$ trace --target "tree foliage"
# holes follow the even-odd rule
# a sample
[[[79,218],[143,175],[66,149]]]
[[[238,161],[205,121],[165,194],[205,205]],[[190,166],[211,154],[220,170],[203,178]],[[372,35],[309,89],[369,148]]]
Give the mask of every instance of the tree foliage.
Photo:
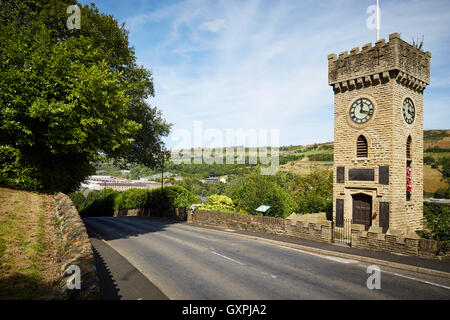
[[[428,235],[432,238],[439,241],[441,244],[440,250],[446,252],[450,246],[450,205],[448,204],[430,203],[424,202],[424,224],[426,228],[424,236]]]
[[[256,214],[256,209],[261,205],[268,205],[272,207],[268,213],[270,216],[279,217],[285,217],[293,212],[295,206],[288,192],[278,184],[277,176],[261,175],[258,167],[255,171],[247,175],[240,181],[235,183],[236,188],[231,193],[231,197],[237,204],[238,209],[240,209],[252,214]]]
[[[206,210],[224,212],[230,212],[232,213],[240,211],[236,209],[236,206],[232,199],[226,196],[222,195],[216,195],[214,194],[209,197],[205,203],[201,208],[202,210]]]
[[[112,216],[115,210],[142,209],[148,209],[157,211],[180,207],[188,207],[195,203],[201,203],[201,200],[191,192],[179,186],[168,186],[170,187],[159,188],[150,190],[133,188],[121,192],[110,189],[99,190],[91,191],[85,198],[81,192],[70,193],[69,195],[81,216]]]
[[[0,184],[45,192],[75,190],[83,179],[94,171],[93,164],[103,156],[155,166],[159,151],[164,147],[161,137],[168,134],[170,127],[163,119],[159,110],[148,105],[144,100],[154,95],[152,74],[149,70],[137,65],[134,50],[128,43],[128,31],[111,16],[100,13],[94,5],[81,7],[81,30],[68,30],[66,26],[67,15],[66,8],[74,2],[67,0],[7,0],[2,2],[0,9],[0,130]]]
[[[303,176],[297,176],[291,184],[293,189],[293,198],[296,204],[295,209],[296,213],[306,213],[329,212],[332,210],[332,204],[333,172],[330,170],[316,168],[313,168],[310,174]]]

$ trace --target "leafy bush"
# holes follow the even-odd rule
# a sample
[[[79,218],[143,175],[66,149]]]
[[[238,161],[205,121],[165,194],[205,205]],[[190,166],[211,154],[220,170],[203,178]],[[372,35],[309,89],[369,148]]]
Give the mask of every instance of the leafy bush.
[[[148,201],[149,195],[149,190],[143,189],[132,188],[125,191],[121,192],[115,197],[114,202],[114,209],[117,210],[133,209],[142,208],[146,207]]]
[[[437,153],[450,152],[450,148],[441,148],[437,146],[432,147],[428,148],[425,151],[425,152],[430,153]]]
[[[441,199],[450,199],[450,186],[446,187],[448,188],[443,187],[439,188],[433,195],[434,198]]]
[[[315,194],[311,194],[304,197],[299,197],[297,202],[296,213],[303,214],[323,212],[332,212],[332,206],[333,205],[332,200],[328,200],[322,196]]]
[[[225,212],[236,212],[237,210],[235,205],[232,199],[226,196],[220,195],[211,195],[206,202],[200,209],[207,210]]]
[[[436,240],[440,241],[441,245],[441,250],[445,253],[450,245],[450,204],[431,203],[425,202],[424,205],[424,224],[426,228],[426,233],[429,233],[429,236]]]
[[[174,208],[182,206],[188,207],[195,203],[201,203],[201,199],[196,196],[192,193],[184,188],[179,186],[164,187],[161,192],[161,188],[151,190],[134,188],[121,192],[110,189],[101,190],[101,191],[96,190],[89,193],[85,200],[80,192],[69,194],[72,200],[82,216],[113,216],[115,210],[124,210],[144,208],[149,208],[157,210],[165,210],[170,208]]]
[[[40,180],[39,170],[28,165],[23,156],[18,149],[8,146],[0,145],[0,185],[8,187],[16,187],[27,190],[38,190],[42,188],[42,184]]]
[[[317,168],[313,168],[312,172],[305,176],[297,177],[297,178],[293,185],[294,189],[292,198],[293,198],[296,204],[295,212],[300,213],[332,212],[332,204],[333,172],[330,170],[321,170]]]
[[[192,206],[192,204],[199,204],[202,202],[200,198],[196,197],[196,196],[189,192],[188,193],[184,192],[178,195],[174,202],[174,206],[178,208],[180,207],[184,207],[188,208]]]
[[[86,204],[86,197],[80,192],[73,192],[75,193],[70,193],[69,196],[75,206],[78,211],[79,212],[83,210],[85,208]]]
[[[86,198],[85,207],[81,210],[79,212],[81,216],[113,216],[114,212],[114,206],[115,198],[118,196],[119,192],[111,189],[105,189],[103,190],[95,190],[89,193]]]
[[[195,203],[202,203],[201,199],[194,195],[193,193],[182,187],[177,185],[172,186],[164,187],[161,192],[161,188],[151,190],[148,205],[151,208],[162,210],[165,210],[171,208],[175,208],[179,206],[189,206]]]
[[[304,157],[304,155],[302,154],[299,155],[295,154],[291,154],[289,155],[284,155],[280,156],[279,163],[281,165],[285,164],[289,162],[298,160],[299,159],[303,159]]]
[[[312,161],[333,161],[333,154],[327,153],[324,153],[320,154],[312,154],[308,156],[309,160]]]
[[[244,210],[246,212],[256,214],[255,209],[262,205],[268,205],[272,207],[267,214],[276,217],[285,217],[292,213],[294,208],[294,203],[286,190],[279,185],[275,176],[269,176],[261,175],[259,170],[254,170],[256,171],[248,175],[242,181],[240,186],[232,194],[232,198],[237,204],[238,209]]]
[[[432,156],[426,156],[423,158],[424,164],[431,165],[436,161],[434,157]]]

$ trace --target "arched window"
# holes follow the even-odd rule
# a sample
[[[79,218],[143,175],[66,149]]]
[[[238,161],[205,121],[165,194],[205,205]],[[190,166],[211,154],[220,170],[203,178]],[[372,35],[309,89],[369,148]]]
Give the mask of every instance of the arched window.
[[[410,135],[407,140],[406,147],[406,157],[407,159],[411,159],[411,151],[412,139]]]
[[[357,157],[360,158],[364,158],[368,157],[368,146],[367,139],[362,135],[358,137],[357,144]]]

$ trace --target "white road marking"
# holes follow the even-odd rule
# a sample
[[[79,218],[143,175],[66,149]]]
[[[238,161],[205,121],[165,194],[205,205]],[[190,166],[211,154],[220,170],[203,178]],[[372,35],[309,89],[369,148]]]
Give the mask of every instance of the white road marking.
[[[229,257],[225,256],[214,251],[210,251],[214,254],[219,256],[223,258],[234,262],[240,265],[245,265],[245,264],[238,261]]]
[[[280,248],[293,250],[299,252],[319,257],[325,259],[341,263],[348,264],[352,263],[354,264],[358,264],[359,262],[360,261],[350,259],[346,259],[338,257],[330,256],[323,255],[306,251],[294,248],[288,247],[280,246]]]
[[[439,287],[449,290],[450,290],[450,287],[438,284],[431,282],[425,280],[419,279],[412,277],[407,276],[392,272],[384,271],[381,268],[381,272],[393,275],[411,280],[412,280],[423,283]]]
[[[338,257],[326,256],[314,253],[308,252],[298,249],[287,247],[282,247],[284,248],[293,250],[312,255],[326,259],[338,262],[347,264],[350,263],[359,263],[358,261],[349,259],[340,258]],[[384,271],[382,269],[382,273],[385,273],[393,275],[411,280],[431,285],[439,287],[450,290],[450,287],[439,284],[424,280],[399,274],[394,272]]]

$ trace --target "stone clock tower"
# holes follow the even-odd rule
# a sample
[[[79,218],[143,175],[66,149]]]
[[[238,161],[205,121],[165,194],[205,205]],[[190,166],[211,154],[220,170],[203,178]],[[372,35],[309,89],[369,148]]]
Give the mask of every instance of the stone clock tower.
[[[402,40],[398,33],[390,34],[388,43],[383,39],[376,42],[374,47],[370,43],[339,55],[332,54],[328,56],[329,85],[334,89],[334,164],[333,215],[337,227],[342,226],[345,219],[352,219],[352,223],[365,225],[366,230],[370,229],[392,234],[405,234],[422,228],[423,208],[423,92],[430,80],[430,63],[431,53],[422,51]]]

